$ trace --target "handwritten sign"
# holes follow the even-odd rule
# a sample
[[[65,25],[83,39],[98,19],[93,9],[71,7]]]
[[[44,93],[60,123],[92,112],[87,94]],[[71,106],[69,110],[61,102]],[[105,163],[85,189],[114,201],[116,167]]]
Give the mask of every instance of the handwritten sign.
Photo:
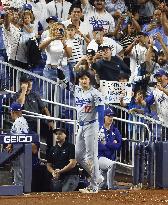
[[[121,96],[124,96],[124,101],[125,103],[129,103],[131,99],[132,95],[132,86],[127,82],[110,81],[101,80],[100,83],[100,89],[103,94],[105,98],[105,102],[108,103],[120,103],[120,100]]]

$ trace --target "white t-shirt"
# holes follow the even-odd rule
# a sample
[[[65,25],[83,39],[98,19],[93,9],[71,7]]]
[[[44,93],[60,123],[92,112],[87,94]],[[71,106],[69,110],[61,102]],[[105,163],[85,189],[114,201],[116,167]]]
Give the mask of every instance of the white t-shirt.
[[[114,48],[112,52],[112,56],[114,56],[120,52],[122,49],[123,51],[123,47],[114,40],[110,38],[106,37],[103,37],[103,45],[107,45],[112,47]],[[95,50],[96,53],[98,50],[98,45],[94,39],[89,43],[89,44],[87,48],[87,49],[91,49]]]
[[[47,5],[47,15],[48,17],[53,16],[57,16],[59,21],[64,21],[68,19],[69,12],[70,6],[71,8],[71,3],[63,0],[63,3],[57,2],[55,2],[54,0],[50,2]]]
[[[90,4],[88,3],[84,8],[84,22],[88,24],[90,24],[91,27],[90,36],[92,36],[93,27],[98,25],[103,26],[105,32],[107,33],[110,32],[108,31],[113,32],[115,28],[115,24],[114,19],[107,11],[105,11],[102,13],[101,14],[97,12],[95,8]]]
[[[130,81],[131,83],[134,79],[135,75],[135,71],[138,66],[139,65],[144,62],[145,62],[145,55],[147,50],[146,47],[144,47],[139,44],[138,44],[134,46],[131,52],[130,57],[130,68],[131,72]]]
[[[14,122],[12,126],[11,131],[13,133],[19,134],[24,133],[28,133],[29,132],[29,128],[28,124],[26,120],[23,116],[19,117],[14,121]]]
[[[62,40],[55,40],[53,41],[49,44],[45,50],[46,52],[47,57],[46,64],[55,65],[59,66],[62,65],[62,61],[63,61],[65,65],[65,53],[62,42],[60,41]],[[45,42],[47,40],[51,37],[47,37],[49,38],[44,39]],[[66,63],[67,65],[67,60]]]

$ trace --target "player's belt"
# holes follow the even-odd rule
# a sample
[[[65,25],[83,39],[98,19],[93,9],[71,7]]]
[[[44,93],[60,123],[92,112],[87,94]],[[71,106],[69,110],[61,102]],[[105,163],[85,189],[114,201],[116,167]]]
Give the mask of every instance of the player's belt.
[[[93,121],[83,122],[85,121],[80,121],[79,124],[81,126],[85,126],[93,123],[97,121],[98,120],[91,120]]]

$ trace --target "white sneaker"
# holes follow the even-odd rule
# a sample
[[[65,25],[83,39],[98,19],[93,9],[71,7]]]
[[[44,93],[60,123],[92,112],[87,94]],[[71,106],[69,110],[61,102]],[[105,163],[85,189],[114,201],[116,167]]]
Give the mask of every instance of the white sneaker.
[[[79,188],[79,192],[84,193],[98,193],[98,189],[93,189],[86,187],[88,188],[80,189]]]

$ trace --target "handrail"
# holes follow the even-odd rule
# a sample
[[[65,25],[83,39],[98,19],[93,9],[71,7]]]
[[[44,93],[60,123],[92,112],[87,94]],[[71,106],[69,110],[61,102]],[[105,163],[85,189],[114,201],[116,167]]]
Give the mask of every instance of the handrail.
[[[151,132],[148,126],[148,125],[145,124],[141,122],[136,122],[128,120],[123,119],[121,118],[113,117],[114,120],[118,120],[124,122],[126,122],[132,124],[141,125],[145,127],[148,131],[149,135],[149,139],[151,140]],[[142,142],[143,142],[143,141],[142,140]]]
[[[58,105],[64,107],[76,110],[78,109],[76,107],[65,104],[56,102],[43,99],[40,99],[44,102],[49,103],[54,105]],[[16,92],[8,90],[4,90],[7,92],[13,94],[17,93]]]
[[[29,115],[23,114],[23,116],[35,118],[40,119],[51,120],[55,121],[59,121],[66,122],[70,124],[74,124],[76,121],[77,120],[65,119],[57,118],[44,115],[37,113],[32,112],[24,110],[21,110],[26,113],[30,114],[32,115]],[[3,107],[8,108],[9,108],[9,106],[3,105]]]
[[[59,85],[59,83],[55,81],[51,80],[37,74],[33,73],[30,71],[28,71],[19,67],[15,66],[12,65],[6,62],[4,62],[0,60],[0,64],[7,65],[5,66],[10,66],[10,68],[14,68],[14,69],[25,73],[30,75],[34,77],[36,77],[47,82],[51,83],[55,85]]]
[[[140,114],[135,113],[131,115],[134,115],[138,117],[145,118],[143,119],[148,120],[152,122],[153,123],[155,123],[163,126],[168,128],[168,125],[167,125],[160,121],[152,118],[151,117]],[[129,113],[129,110],[120,106],[116,105],[113,105],[111,104],[109,105],[115,108],[119,109],[128,113],[129,114],[130,114],[132,113]]]

